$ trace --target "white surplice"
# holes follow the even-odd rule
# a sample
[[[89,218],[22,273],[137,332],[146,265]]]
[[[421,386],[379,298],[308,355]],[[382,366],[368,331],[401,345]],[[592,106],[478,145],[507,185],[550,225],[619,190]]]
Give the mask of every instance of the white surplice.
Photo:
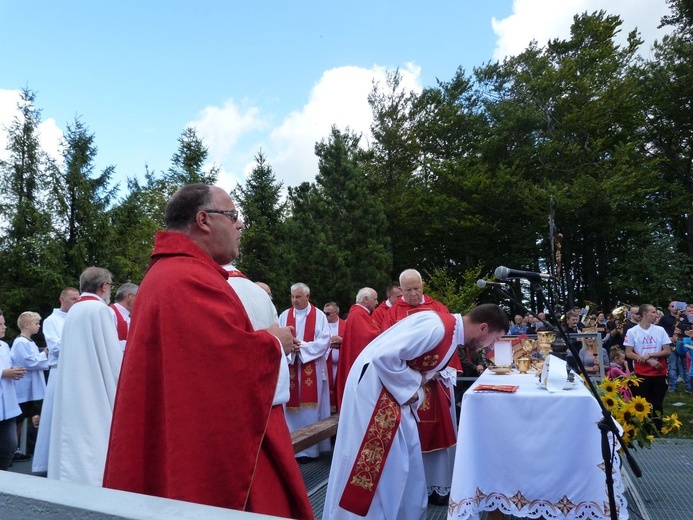
[[[279,322],[276,309],[269,295],[257,285],[244,276],[232,276],[227,279],[229,283],[239,297],[250,320],[254,330],[261,330]],[[280,363],[278,382],[273,401],[273,405],[285,404],[289,399],[289,375],[288,362]],[[230,272],[238,271],[233,265],[227,265],[223,268]]]
[[[407,362],[423,355],[437,346],[443,339],[445,330],[441,318],[433,311],[422,311],[398,322],[373,340],[357,358],[347,378],[340,416],[340,424],[335,445],[323,516],[323,520],[364,519],[338,506],[383,386],[401,406],[401,421],[383,467],[379,483],[366,518],[392,520],[420,520],[426,518],[427,494],[421,450],[416,420],[416,410],[423,399],[422,374],[427,380],[444,367],[463,337],[461,316],[455,315],[456,325],[451,344],[440,365],[430,372],[422,373],[408,367]],[[415,393],[419,396],[414,405],[404,405]]]
[[[57,366],[60,352],[60,341],[65,320],[67,316],[67,312],[63,311],[59,308],[55,308],[52,313],[43,321],[42,328],[43,334],[49,351],[48,358],[48,365],[52,368]]]
[[[59,366],[50,376],[56,378],[48,457],[48,478],[68,481],[101,487],[102,482],[117,384],[123,356],[113,318],[113,312],[102,299],[79,301],[72,307],[65,321],[61,342],[61,353]],[[90,293],[82,293],[83,298]]]
[[[325,359],[325,355],[329,347],[331,335],[327,319],[323,312],[316,308],[315,332],[313,341],[303,342],[307,313],[313,307],[310,303],[305,309],[295,310],[296,328],[296,338],[301,340],[300,354],[290,353],[289,358],[289,365],[299,362],[297,373],[299,389],[300,389],[301,365],[314,360],[316,366],[318,402],[317,407],[302,407],[297,410],[285,410],[287,424],[291,432],[314,423],[330,416],[329,386],[327,380],[327,369]],[[306,457],[317,458],[319,454],[330,450],[330,440],[327,439],[296,454],[296,457]],[[282,326],[286,326],[289,309],[282,313],[279,319]]]

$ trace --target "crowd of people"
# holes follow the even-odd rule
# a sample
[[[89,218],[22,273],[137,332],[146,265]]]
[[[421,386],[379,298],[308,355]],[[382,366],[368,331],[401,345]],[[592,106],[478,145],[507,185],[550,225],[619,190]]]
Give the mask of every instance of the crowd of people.
[[[199,184],[182,187],[170,198],[165,211],[166,230],[157,232],[149,268],[140,286],[126,282],[118,287],[112,306],[113,276],[104,268],[90,267],[81,274],[79,288],[66,287],[59,296],[60,305],[42,324],[47,347],[40,349],[32,338],[41,329],[41,316],[25,311],[16,320],[20,331],[11,348],[0,340],[0,470],[29,455],[17,451],[19,425],[38,426],[32,470],[49,478],[289,518],[313,519],[313,513],[298,465],[333,449],[329,438],[294,454],[291,433],[339,413],[340,427],[336,436],[323,518],[424,518],[428,504],[446,504],[450,491],[457,433],[456,390],[458,374],[478,376],[487,366],[482,352],[505,334],[531,334],[546,326],[546,315],[515,316],[512,324],[499,305],[483,304],[464,315],[450,313],[444,305],[424,294],[424,280],[415,268],[403,271],[380,304],[375,289],[361,287],[345,317],[333,300],[319,309],[312,303],[309,285],[299,281],[290,286],[291,306],[278,314],[268,285],[252,281],[231,264],[237,256],[243,225],[231,197],[219,188]],[[566,328],[592,327],[623,350],[623,356],[601,357],[592,342],[586,341],[579,357],[589,372],[600,365],[627,373],[630,366],[647,381],[642,390],[653,402],[661,397],[663,371],[684,367],[686,390],[690,390],[687,350],[668,349],[669,344],[691,344],[693,304],[679,314],[665,334],[653,334],[658,320],[665,329],[671,325],[649,305],[629,310],[634,326],[608,321],[602,313],[589,316],[566,312]],[[0,337],[5,336],[5,318],[0,312]]]
[[[613,378],[635,374],[641,381],[631,392],[646,399],[652,406],[654,423],[660,430],[665,394],[679,391],[679,384],[683,382],[683,391],[692,394],[693,367],[690,362],[693,351],[693,303],[672,300],[668,303],[667,312],[651,304],[644,304],[618,307],[608,314],[600,310],[593,313],[576,306],[562,316],[560,325],[567,333],[590,333],[599,334],[603,348],[600,354],[597,348],[596,337],[586,336],[573,341],[587,375],[599,375],[602,364],[605,376]],[[536,333],[548,324],[543,316],[515,315],[509,334],[516,335]],[[572,367],[577,369],[577,364],[569,351],[568,360]]]

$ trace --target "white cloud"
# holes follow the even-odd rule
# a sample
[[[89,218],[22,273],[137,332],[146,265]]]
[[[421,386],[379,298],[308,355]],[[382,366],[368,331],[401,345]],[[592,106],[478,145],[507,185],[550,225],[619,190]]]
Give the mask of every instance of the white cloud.
[[[261,130],[267,126],[267,122],[261,117],[259,108],[254,106],[238,105],[231,99],[225,102],[223,107],[209,106],[202,109],[196,120],[187,124],[196,128],[198,136],[202,138],[209,151],[209,157],[215,160],[225,158],[244,134],[257,130]]]
[[[591,13],[595,11],[603,10],[608,14],[619,15],[623,21],[617,43],[622,44],[626,41],[627,34],[636,27],[645,43],[640,48],[641,54],[648,58],[650,48],[655,39],[660,39],[670,29],[657,29],[662,16],[668,14],[669,10],[665,0],[514,0],[513,5],[513,14],[502,20],[492,19],[493,30],[498,36],[493,60],[501,60],[507,56],[517,55],[526,49],[531,40],[536,40],[540,46],[544,46],[551,39],[558,38],[567,39],[570,34],[570,28],[574,15],[586,12]]]
[[[217,185],[227,190],[234,188],[237,182],[243,182],[255,165],[254,157],[261,148],[278,179],[285,187],[297,185],[305,181],[313,181],[317,172],[317,158],[314,152],[315,144],[329,136],[331,126],[335,125],[341,130],[349,129],[363,135],[362,143],[364,147],[370,138],[371,110],[367,98],[374,80],[384,84],[387,71],[384,67],[375,65],[369,69],[352,66],[339,67],[324,72],[312,89],[306,104],[286,115],[281,123],[270,130],[268,134],[253,139],[253,132],[267,128],[270,117],[263,115],[257,107],[248,107],[242,110],[231,101],[225,103],[224,108],[210,107],[205,108],[198,119],[190,124],[198,129],[198,134],[209,148],[211,161],[221,166]],[[410,63],[400,69],[403,89],[421,91],[420,68]]]
[[[371,109],[367,99],[374,80],[384,85],[387,69],[376,65],[369,69],[348,66],[332,69],[325,72],[312,90],[307,104],[299,110],[294,111],[286,117],[283,123],[271,132],[268,150],[272,153],[269,157],[276,175],[284,182],[285,186],[295,186],[304,181],[313,181],[317,172],[317,158],[314,152],[315,144],[329,136],[331,126],[335,125],[341,130],[349,129],[363,135],[362,143],[363,147],[370,138],[370,127],[372,120]],[[408,90],[421,91],[420,68],[410,63],[400,70],[404,88]]]
[[[16,90],[4,90],[0,89],[0,159],[5,160],[9,159],[10,155],[7,149],[7,130],[11,125],[15,117],[21,115],[17,107],[17,105],[20,100],[20,91]],[[62,156],[60,152],[60,143],[63,136],[63,132],[57,125],[55,119],[49,118],[40,123],[37,132],[41,148],[51,157],[57,161],[61,160]]]

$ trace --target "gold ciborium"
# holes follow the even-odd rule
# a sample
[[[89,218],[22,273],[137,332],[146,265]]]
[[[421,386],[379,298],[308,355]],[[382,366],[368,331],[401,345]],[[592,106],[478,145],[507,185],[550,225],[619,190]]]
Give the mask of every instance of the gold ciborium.
[[[538,343],[537,349],[541,354],[544,359],[547,358],[551,350],[551,345],[555,338],[555,335],[553,331],[537,331]]]

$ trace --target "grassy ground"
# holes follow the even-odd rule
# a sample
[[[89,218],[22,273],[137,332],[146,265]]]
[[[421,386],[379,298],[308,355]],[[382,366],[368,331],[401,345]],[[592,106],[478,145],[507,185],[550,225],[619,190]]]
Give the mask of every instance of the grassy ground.
[[[678,389],[676,392],[671,392],[666,395],[664,402],[664,411],[665,415],[676,413],[683,426],[678,431],[674,431],[667,435],[666,438],[672,438],[693,439],[693,425],[689,421],[693,420],[693,395],[685,392],[683,386],[683,382],[679,382]]]

